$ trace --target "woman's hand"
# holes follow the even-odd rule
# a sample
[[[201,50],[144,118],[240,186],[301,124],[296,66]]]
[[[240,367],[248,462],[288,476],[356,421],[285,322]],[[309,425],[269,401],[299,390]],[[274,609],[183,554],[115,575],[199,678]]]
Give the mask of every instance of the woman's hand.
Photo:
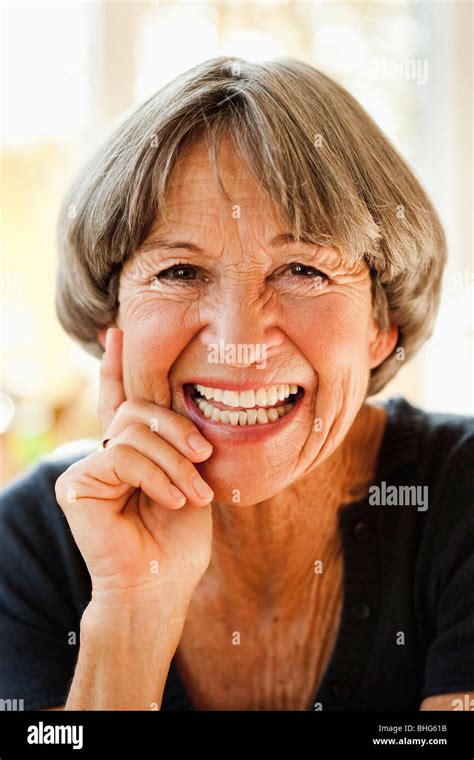
[[[126,400],[122,380],[122,331],[109,327],[101,368],[98,413],[107,443],[105,449],[99,449],[69,467],[56,481],[56,496],[91,575],[94,599],[172,599],[186,603],[208,566],[211,553],[212,525],[211,501],[213,492],[202,479],[193,463],[204,461],[212,454],[212,447],[190,420],[168,409],[145,400]]]

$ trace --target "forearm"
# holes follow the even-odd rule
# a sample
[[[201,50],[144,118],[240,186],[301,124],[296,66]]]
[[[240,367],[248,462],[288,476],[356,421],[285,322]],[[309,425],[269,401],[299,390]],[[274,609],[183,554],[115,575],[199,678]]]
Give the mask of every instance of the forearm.
[[[171,661],[181,638],[187,607],[151,602],[145,602],[138,604],[120,603],[97,605],[91,602],[85,611],[81,623],[80,648],[75,673],[66,704],[65,710],[145,710],[160,709],[165,684]]]

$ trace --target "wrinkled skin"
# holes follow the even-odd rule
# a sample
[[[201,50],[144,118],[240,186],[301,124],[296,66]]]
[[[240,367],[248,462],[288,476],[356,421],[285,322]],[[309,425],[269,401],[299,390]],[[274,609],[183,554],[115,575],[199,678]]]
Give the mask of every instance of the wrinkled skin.
[[[292,381],[306,389],[300,407],[278,432],[239,444],[230,426],[213,438],[202,428],[214,447],[213,457],[198,467],[220,502],[230,504],[235,488],[240,490],[240,505],[252,505],[275,496],[326,460],[342,442],[364,401],[370,372],[392,351],[398,334],[395,327],[382,334],[372,315],[370,274],[365,262],[349,269],[336,249],[298,242],[270,243],[275,236],[291,231],[226,139],[219,149],[219,170],[231,202],[222,197],[212,171],[206,147],[200,141],[192,145],[175,171],[169,188],[167,223],[157,223],[146,240],[147,248],[125,264],[121,277],[118,325],[124,332],[124,384],[127,397],[143,398],[186,414],[182,385],[197,374],[216,379],[211,385],[219,387],[219,380],[251,381],[253,388]],[[208,363],[208,345],[222,340],[227,344],[265,344],[266,367]],[[186,249],[171,250],[147,245],[158,235],[200,246],[202,253]],[[311,268],[300,274],[289,268],[295,262]],[[186,264],[185,279],[169,267]]]

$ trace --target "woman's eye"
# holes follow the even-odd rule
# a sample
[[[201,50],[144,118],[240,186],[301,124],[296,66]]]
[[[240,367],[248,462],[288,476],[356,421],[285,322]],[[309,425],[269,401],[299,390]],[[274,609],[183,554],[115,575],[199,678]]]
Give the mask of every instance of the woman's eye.
[[[298,277],[306,277],[311,278],[317,280],[319,279],[322,283],[329,281],[329,277],[319,270],[311,266],[296,262],[289,265],[288,270],[294,275]]]
[[[200,271],[198,267],[186,264],[177,264],[163,270],[152,277],[152,286],[157,284],[160,280],[183,282],[194,281],[200,278]],[[312,279],[317,286],[322,287],[329,281],[329,277],[319,270],[311,266],[295,262],[288,266],[282,273],[282,275],[294,275],[294,279],[298,278],[303,279]]]
[[[193,280],[197,279],[198,273],[198,269],[194,266],[182,264],[178,264],[172,266],[153,276],[153,280],[159,279],[185,281]]]

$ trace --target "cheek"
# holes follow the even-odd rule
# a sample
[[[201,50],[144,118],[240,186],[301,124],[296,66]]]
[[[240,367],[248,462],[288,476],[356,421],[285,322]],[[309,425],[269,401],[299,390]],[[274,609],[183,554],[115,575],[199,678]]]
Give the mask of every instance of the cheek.
[[[158,299],[153,299],[153,303],[146,304],[125,313],[120,323],[124,336],[123,361],[125,390],[127,397],[141,397],[160,403],[169,403],[169,389],[168,376],[172,366],[192,337],[192,330],[185,328],[189,321],[186,317],[186,309],[183,305],[170,302],[159,303]]]
[[[320,375],[328,378],[335,375],[361,372],[365,374],[369,365],[369,348],[370,308],[368,304],[354,303],[352,299],[334,294],[328,294],[312,304],[307,303],[300,308],[296,306],[287,311],[285,332]]]

